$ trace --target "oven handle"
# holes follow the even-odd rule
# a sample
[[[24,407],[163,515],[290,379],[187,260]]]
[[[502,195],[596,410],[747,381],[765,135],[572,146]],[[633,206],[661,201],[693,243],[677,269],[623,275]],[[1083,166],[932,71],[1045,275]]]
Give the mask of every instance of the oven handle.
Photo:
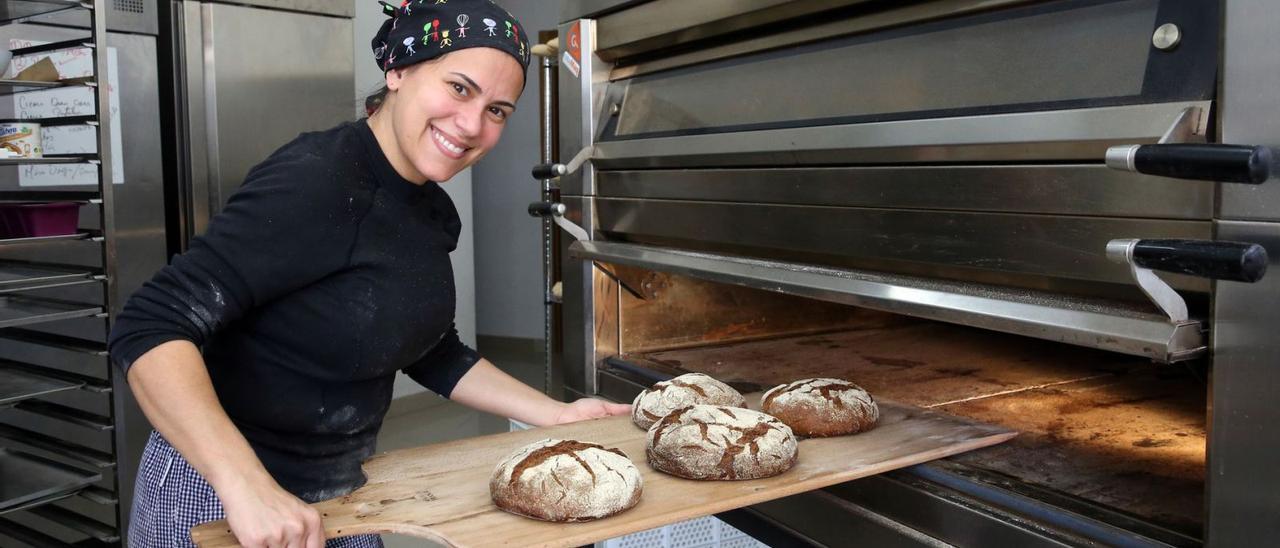
[[[564,216],[567,212],[567,206],[562,203],[545,201],[529,203],[528,210],[529,215],[536,217],[550,217],[555,224],[564,230],[576,240],[586,241],[590,241],[590,235],[581,227],[565,218]]]
[[[1271,177],[1274,153],[1269,147],[1244,145],[1171,143],[1172,144],[1122,145],[1110,147],[1105,154],[1106,165],[1113,169],[1176,178],[1252,184],[1261,184]]]
[[[1252,283],[1264,278],[1268,264],[1267,251],[1260,245],[1246,242],[1169,239],[1138,239],[1134,240],[1113,240],[1108,246],[1108,252],[1117,260],[1121,259],[1121,254],[1128,255],[1134,265],[1148,269],[1189,275],[1217,280],[1226,280]]]

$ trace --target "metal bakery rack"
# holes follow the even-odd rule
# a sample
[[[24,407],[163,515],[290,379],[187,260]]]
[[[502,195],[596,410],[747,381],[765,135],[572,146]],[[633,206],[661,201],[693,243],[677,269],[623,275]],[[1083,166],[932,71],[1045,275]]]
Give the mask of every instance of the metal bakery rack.
[[[113,203],[111,125],[107,82],[106,0],[4,0],[0,2],[0,23],[9,25],[60,12],[82,12],[88,21],[85,37],[13,49],[14,59],[38,54],[91,56],[92,76],[52,82],[0,80],[0,96],[9,97],[67,87],[83,88],[85,97],[92,97],[93,114],[8,120],[37,122],[44,127],[79,126],[96,135],[96,151],[35,158],[0,158],[0,175],[13,178],[23,166],[63,164],[82,173],[96,171],[97,186],[22,186],[9,180],[0,191],[0,202],[75,202],[80,204],[78,228],[73,234],[0,238],[0,349],[4,350],[0,363],[0,545],[8,538],[33,547],[119,545],[127,508],[122,508],[120,491],[132,487],[116,467],[116,444],[122,443],[123,429],[117,427],[126,405],[116,394],[124,380],[109,365],[105,343],[116,293],[116,235]]]

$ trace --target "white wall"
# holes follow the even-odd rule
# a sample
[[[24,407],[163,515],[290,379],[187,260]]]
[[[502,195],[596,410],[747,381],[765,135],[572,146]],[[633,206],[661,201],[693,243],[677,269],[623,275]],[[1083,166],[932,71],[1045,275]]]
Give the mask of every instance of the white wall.
[[[472,175],[470,169],[441,184],[455,203],[463,225],[457,248],[451,255],[455,279],[457,300],[455,318],[461,340],[474,348],[476,342],[476,307],[473,215],[472,192]],[[352,0],[357,8],[354,27],[355,91],[359,104],[355,105],[356,117],[364,117],[363,99],[382,85],[383,75],[373,59],[370,43],[385,18],[378,3],[372,0]],[[426,390],[404,375],[397,377],[394,395],[397,398]]]
[[[517,104],[517,111],[508,121],[501,141],[491,153],[473,168],[475,217],[477,296],[477,332],[482,335],[539,339],[544,338],[544,316],[540,222],[527,214],[528,203],[540,200],[540,183],[531,177],[530,170],[538,161],[540,152],[538,61],[536,56],[528,69],[526,89]],[[555,29],[560,13],[560,0],[496,0],[518,18],[531,37],[536,38],[539,31]]]

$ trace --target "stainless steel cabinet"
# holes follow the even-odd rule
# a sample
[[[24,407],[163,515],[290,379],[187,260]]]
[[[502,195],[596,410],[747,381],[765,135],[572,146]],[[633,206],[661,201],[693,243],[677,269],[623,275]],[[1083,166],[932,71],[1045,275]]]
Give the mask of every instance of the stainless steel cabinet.
[[[330,9],[309,13],[209,2],[174,2],[179,75],[178,103],[183,150],[179,151],[183,246],[189,238],[204,231],[210,217],[218,212],[252,167],[302,132],[323,130],[350,119],[354,104],[351,6],[345,3],[346,11],[333,9],[338,2],[324,2]],[[273,2],[277,6],[295,9],[316,8],[315,2]]]

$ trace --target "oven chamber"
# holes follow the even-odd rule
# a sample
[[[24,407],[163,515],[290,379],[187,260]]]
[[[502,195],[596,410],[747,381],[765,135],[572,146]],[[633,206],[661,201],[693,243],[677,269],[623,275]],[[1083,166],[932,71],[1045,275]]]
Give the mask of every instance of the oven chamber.
[[[1108,168],[1107,150],[1120,145],[1223,143],[1273,146],[1280,143],[1280,124],[1259,113],[1275,112],[1280,60],[1266,56],[1280,44],[1264,24],[1280,19],[1260,1],[1178,2],[1169,0],[868,2],[862,1],[570,1],[564,7],[559,63],[544,62],[544,161],[592,147],[591,162],[544,185],[544,195],[591,236],[583,242],[557,231],[547,243],[551,389],[567,396],[596,395],[625,402],[653,382],[687,371],[703,371],[751,390],[809,376],[847,377],[885,398],[1012,427],[1022,434],[1007,444],[752,507],[722,517],[767,542],[842,545],[853,539],[872,545],[1235,545],[1260,543],[1280,533],[1280,496],[1258,486],[1274,485],[1280,442],[1267,392],[1280,384],[1272,328],[1277,302],[1275,276],[1253,283],[1160,273],[1186,310],[1181,316],[1140,289],[1138,269],[1106,249],[1114,239],[1240,241],[1280,251],[1280,195],[1273,183],[1243,184],[1148,175]]]

